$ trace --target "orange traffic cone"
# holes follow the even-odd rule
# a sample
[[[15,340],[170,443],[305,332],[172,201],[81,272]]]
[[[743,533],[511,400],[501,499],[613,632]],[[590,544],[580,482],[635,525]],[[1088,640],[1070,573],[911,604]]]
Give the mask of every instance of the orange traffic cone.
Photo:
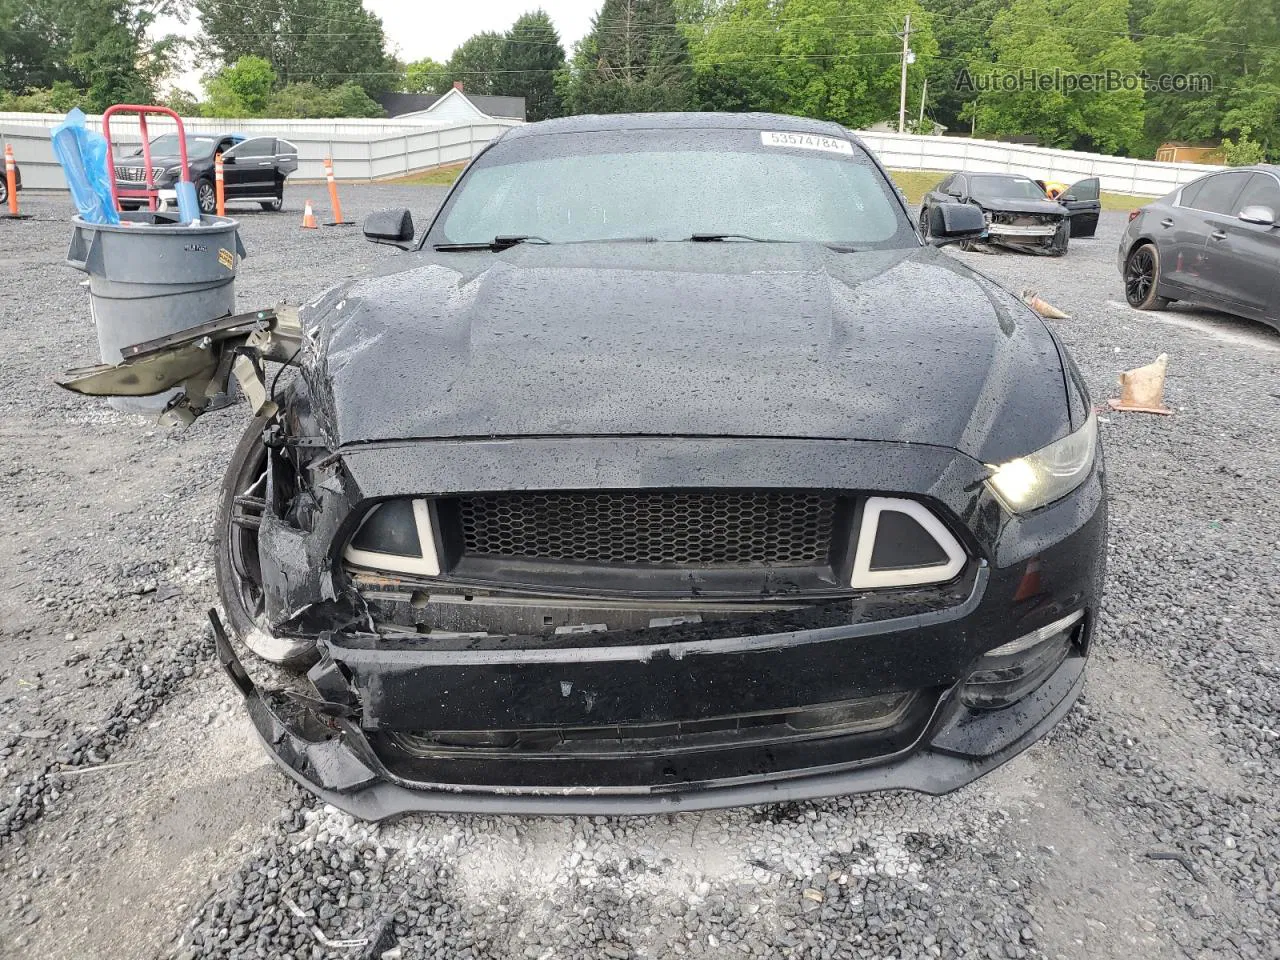
[[[1144,412],[1171,416],[1172,411],[1163,404],[1163,387],[1168,361],[1167,354],[1162,354],[1152,363],[1120,374],[1121,395],[1120,399],[1111,399],[1107,402],[1114,411]]]
[[[308,229],[317,229],[318,225],[313,211],[311,201],[307,200],[305,204],[303,221],[301,227]]]

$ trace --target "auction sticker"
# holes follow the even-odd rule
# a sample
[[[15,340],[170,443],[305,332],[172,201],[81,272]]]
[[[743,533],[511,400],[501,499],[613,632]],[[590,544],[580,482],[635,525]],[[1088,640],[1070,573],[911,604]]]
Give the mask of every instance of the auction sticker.
[[[819,135],[790,132],[761,131],[761,144],[767,147],[776,147],[806,149],[849,155],[853,154],[852,144],[847,140]]]

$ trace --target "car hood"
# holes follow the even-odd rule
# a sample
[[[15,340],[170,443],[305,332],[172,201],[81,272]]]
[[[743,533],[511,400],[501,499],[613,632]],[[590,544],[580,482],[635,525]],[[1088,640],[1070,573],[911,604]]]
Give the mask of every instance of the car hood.
[[[1065,208],[1056,201],[1027,199],[983,199],[976,201],[982,209],[992,211],[1035,214],[1055,214],[1061,216],[1066,214]]]
[[[1008,292],[934,248],[850,253],[815,244],[722,243],[522,245],[500,253],[414,253],[396,259],[386,273],[341,284],[302,311],[312,346],[306,365],[314,401],[334,445],[430,438],[541,436],[704,436],[849,439],[944,445],[991,463],[1027,453],[1067,433],[1069,420],[1061,355],[1042,321]]]

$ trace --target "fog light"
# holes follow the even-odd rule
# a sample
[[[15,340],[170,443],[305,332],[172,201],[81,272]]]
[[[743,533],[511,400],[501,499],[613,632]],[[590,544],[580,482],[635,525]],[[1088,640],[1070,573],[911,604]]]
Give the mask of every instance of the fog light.
[[[1017,702],[1040,686],[1068,656],[1084,615],[1084,611],[1077,611],[1048,625],[989,651],[982,657],[962,688],[961,697],[966,706],[979,709],[999,709]]]

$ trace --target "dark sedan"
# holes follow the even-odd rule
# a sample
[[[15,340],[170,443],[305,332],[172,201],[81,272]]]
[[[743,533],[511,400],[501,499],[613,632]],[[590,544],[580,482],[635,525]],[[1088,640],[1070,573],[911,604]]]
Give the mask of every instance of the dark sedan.
[[[1161,309],[1172,300],[1192,301],[1280,328],[1280,286],[1275,282],[1280,260],[1280,167],[1265,165],[1209,174],[1134,212],[1119,246],[1118,261],[1129,305],[1139,309]]]
[[[224,197],[227,204],[256,202],[265,210],[281,210],[285,179],[298,168],[297,148],[290,141],[269,136],[247,137],[236,134],[221,135],[188,135],[186,142],[190,175],[202,213],[209,214],[216,211],[215,155],[222,153],[224,166]],[[175,188],[180,176],[181,163],[177,135],[167,133],[149,143],[153,182],[159,190],[160,199],[170,205],[176,202]],[[138,190],[146,187],[146,163],[139,147],[135,155],[115,161],[115,175],[118,188]],[[119,204],[124,210],[135,210],[146,205],[146,200],[122,199]]]
[[[1015,296],[919,239],[904,201],[857,136],[835,124],[774,115],[658,114],[560,119],[511,129],[471,162],[418,242],[407,209],[371,216],[367,236],[406,248],[374,276],[343,282],[302,310],[296,326],[265,310],[128,350],[125,363],[75,372],[63,384],[83,392],[159,390],[188,377],[188,396],[173,404],[188,419],[202,410],[214,372],[233,367],[260,414],[233,455],[223,488],[215,558],[224,615],[213,615],[219,653],[269,751],[288,774],[334,805],[371,819],[417,810],[635,813],[680,810],[899,788],[943,794],[1023,751],[1065,715],[1081,688],[1099,608],[1106,549],[1106,493],[1096,418],[1079,372],[1047,325]],[[981,235],[983,220],[973,208],[937,208],[929,225],[936,244]],[[258,363],[228,361],[245,353],[295,362],[298,376],[271,398]],[[264,682],[259,656],[286,667]]]
[[[927,239],[929,211],[938,205],[969,204],[982,210],[988,225],[985,241],[1014,249],[1060,256],[1066,253],[1071,237],[1091,237],[1095,234],[1101,207],[1099,179],[1091,178],[1076,183],[1057,199],[1050,199],[1039,182],[1021,175],[962,172],[948,176],[924,197],[921,208],[920,231]]]

